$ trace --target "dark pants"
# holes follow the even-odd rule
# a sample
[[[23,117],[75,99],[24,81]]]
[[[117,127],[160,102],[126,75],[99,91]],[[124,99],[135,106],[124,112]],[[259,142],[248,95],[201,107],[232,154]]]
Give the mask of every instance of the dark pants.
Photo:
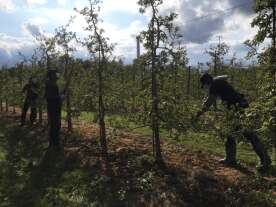
[[[32,125],[35,121],[37,117],[36,100],[31,100],[25,99],[25,100],[22,110],[21,120],[21,124],[23,125],[25,124],[26,116],[28,109],[31,108],[30,121]]]
[[[261,163],[261,165],[265,166],[269,166],[271,164],[271,160],[265,148],[261,142],[258,137],[254,132],[247,130],[242,130],[241,132],[244,137],[250,142],[253,148],[253,149],[260,159]],[[235,136],[229,135],[225,144],[226,154],[226,160],[230,162],[235,162],[236,160],[236,141],[234,137]]]
[[[53,102],[49,103],[48,101],[47,106],[48,115],[49,133],[49,144],[50,146],[59,147],[60,145],[60,137],[61,119],[61,103],[59,102]]]

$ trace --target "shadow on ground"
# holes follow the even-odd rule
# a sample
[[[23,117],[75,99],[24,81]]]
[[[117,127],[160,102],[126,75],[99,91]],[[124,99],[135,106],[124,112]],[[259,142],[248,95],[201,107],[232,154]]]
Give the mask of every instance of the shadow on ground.
[[[63,134],[62,138],[66,141],[64,150],[58,152],[47,150],[47,135],[46,130],[35,126],[18,127],[17,117],[0,116],[0,162],[1,166],[0,173],[0,207],[49,207],[56,206],[60,207],[121,206],[179,206],[183,207],[198,206],[244,206],[248,203],[252,206],[270,207],[274,205],[275,200],[267,193],[267,189],[275,189],[275,181],[271,182],[265,181],[260,177],[252,179],[252,175],[248,175],[247,179],[239,180],[236,185],[232,185],[220,177],[214,175],[210,170],[202,169],[193,170],[180,168],[169,163],[162,167],[157,166],[148,151],[118,146],[122,145],[120,136],[112,138],[109,142],[110,160],[109,165],[105,165],[99,155],[99,143],[96,136],[88,140],[83,138],[79,133]]]

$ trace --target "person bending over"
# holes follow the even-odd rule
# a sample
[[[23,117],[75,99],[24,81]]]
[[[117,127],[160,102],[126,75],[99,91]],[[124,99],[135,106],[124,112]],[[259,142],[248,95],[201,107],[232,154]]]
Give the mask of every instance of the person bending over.
[[[238,92],[226,81],[227,77],[220,77],[214,78],[206,72],[200,78],[201,88],[208,88],[208,95],[205,99],[203,105],[202,110],[198,112],[196,117],[198,118],[204,113],[209,110],[209,109],[216,101],[219,97],[226,105],[228,110],[234,108],[235,113],[242,112],[242,109],[249,107],[249,105],[243,94]],[[261,164],[257,169],[261,171],[265,171],[269,168],[271,164],[271,160],[266,150],[256,134],[255,134],[253,130],[248,129],[244,128],[240,123],[235,128],[227,137],[225,145],[226,156],[225,159],[219,161],[228,165],[237,165],[236,156],[236,141],[234,135],[240,132],[252,145],[253,149],[260,159]]]

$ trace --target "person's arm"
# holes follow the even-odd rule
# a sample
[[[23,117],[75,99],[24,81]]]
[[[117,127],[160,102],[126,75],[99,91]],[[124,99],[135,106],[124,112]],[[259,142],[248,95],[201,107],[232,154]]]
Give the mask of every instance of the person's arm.
[[[207,111],[208,111],[211,106],[216,102],[217,97],[214,95],[209,93],[208,97],[205,99],[203,105],[202,110],[197,113],[197,117],[201,116],[203,114]]]
[[[49,88],[49,84],[47,83],[45,83],[44,96],[45,100],[46,98],[46,101],[49,95],[48,94]]]
[[[60,92],[60,98],[62,102],[65,100],[66,96],[67,95],[65,90],[64,90]]]
[[[28,87],[28,84],[24,86],[22,90],[22,93],[25,93]]]
[[[31,88],[32,92],[36,94],[37,96],[39,93],[39,86],[37,84],[33,84]]]
[[[211,106],[216,102],[217,97],[215,95],[211,94],[207,95],[209,96],[204,100],[202,111],[206,112],[207,111],[208,111]]]

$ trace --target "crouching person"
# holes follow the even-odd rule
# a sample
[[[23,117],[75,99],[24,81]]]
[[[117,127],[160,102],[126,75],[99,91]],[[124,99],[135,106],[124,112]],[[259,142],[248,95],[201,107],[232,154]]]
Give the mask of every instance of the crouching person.
[[[49,70],[47,74],[47,79],[45,89],[45,96],[47,104],[48,121],[49,129],[49,148],[52,148],[56,150],[60,150],[60,139],[61,119],[61,111],[62,101],[61,97],[57,83],[57,75],[55,70]]]
[[[220,98],[227,106],[228,111],[232,108],[234,108],[235,115],[240,115],[237,113],[242,113],[242,109],[249,106],[247,101],[242,94],[239,93],[227,82],[225,77],[221,78],[214,78],[207,73],[201,76],[200,81],[203,88],[207,88],[208,92],[208,96],[204,101],[202,110],[197,113],[197,118],[199,118],[204,112],[208,111],[210,107],[215,103],[217,98]],[[237,122],[233,130],[227,137],[225,145],[226,157],[221,162],[228,165],[237,165],[236,156],[236,143],[235,134],[242,134],[252,145],[253,149],[260,159],[261,164],[258,168],[259,171],[264,172],[269,168],[271,164],[271,160],[265,148],[261,142],[256,134],[251,130],[242,128],[242,125]]]

